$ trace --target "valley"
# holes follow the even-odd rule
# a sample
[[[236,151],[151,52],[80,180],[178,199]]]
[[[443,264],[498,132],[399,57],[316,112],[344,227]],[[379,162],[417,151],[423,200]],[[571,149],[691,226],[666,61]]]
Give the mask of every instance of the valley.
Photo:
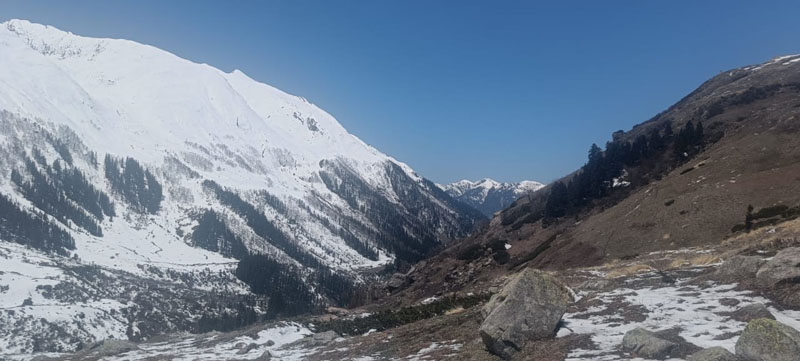
[[[720,72],[665,110],[627,130],[614,131],[605,145],[591,144],[584,166],[546,184],[530,181],[502,183],[488,178],[439,185],[349,133],[334,117],[307,100],[254,80],[238,70],[227,72],[133,41],[85,37],[23,20],[9,20],[0,26],[0,360],[521,360],[552,361],[627,360],[798,360],[800,349],[800,55],[779,56],[765,62]]]

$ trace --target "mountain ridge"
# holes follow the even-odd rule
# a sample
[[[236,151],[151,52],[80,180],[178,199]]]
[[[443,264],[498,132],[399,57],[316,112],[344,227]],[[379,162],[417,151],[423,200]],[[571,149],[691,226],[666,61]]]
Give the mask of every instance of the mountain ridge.
[[[494,213],[503,209],[519,198],[527,194],[535,192],[545,186],[541,183],[527,180],[518,182],[499,182],[489,178],[485,178],[478,181],[463,180],[444,185],[438,184],[438,186],[454,198],[477,209],[488,217],[492,217]]]
[[[127,40],[90,38],[21,20],[0,23],[0,207],[0,269],[26,269],[25,274],[0,274],[0,284],[9,286],[0,306],[22,308],[0,319],[3,350],[73,350],[81,344],[108,337],[141,340],[166,332],[228,329],[271,317],[309,311],[328,305],[343,305],[357,298],[356,288],[375,277],[374,269],[401,267],[421,259],[449,241],[467,235],[485,216],[453,199],[403,163],[375,149],[348,132],[334,117],[305,99],[253,80],[240,71],[227,72],[186,60],[161,49]],[[115,286],[99,291],[89,278],[108,278]],[[41,340],[16,340],[14,334],[41,335]],[[28,224],[47,224],[46,232],[34,233]],[[78,315],[88,309],[103,309],[82,319]],[[86,331],[88,323],[107,325]]]

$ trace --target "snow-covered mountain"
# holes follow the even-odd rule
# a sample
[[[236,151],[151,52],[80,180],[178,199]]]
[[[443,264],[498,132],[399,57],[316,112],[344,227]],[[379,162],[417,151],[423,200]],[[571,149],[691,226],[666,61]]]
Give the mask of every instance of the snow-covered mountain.
[[[71,333],[52,342],[37,346],[46,349],[67,349],[105,336],[143,338],[168,330],[200,330],[215,325],[201,310],[215,307],[239,322],[243,313],[259,316],[266,310],[244,284],[232,276],[238,259],[248,259],[248,267],[238,273],[240,279],[264,281],[266,269],[280,275],[259,286],[268,293],[278,285],[298,283],[317,302],[333,302],[342,283],[361,279],[358,271],[398,261],[414,262],[443,242],[466,235],[483,216],[452,198],[404,164],[384,154],[347,132],[335,118],[310,102],[254,80],[238,70],[228,73],[205,64],[197,64],[153,47],[125,40],[88,38],[21,20],[0,23],[0,272],[0,308],[17,310],[12,314],[0,312],[0,324],[16,325],[17,331],[0,326],[0,346],[21,329],[42,331],[40,318]],[[192,299],[184,309],[159,303],[159,297],[182,297],[178,293]],[[16,337],[12,350],[31,350],[35,344]],[[115,287],[91,283],[106,277]],[[83,324],[106,324],[94,331]],[[237,296],[222,299],[219,291]]]
[[[445,185],[438,185],[452,197],[479,210],[485,215],[490,217],[496,212],[505,208],[522,195],[534,192],[544,187],[544,184],[533,181],[525,181],[510,183],[505,182],[503,183],[487,178],[477,181],[463,180]]]

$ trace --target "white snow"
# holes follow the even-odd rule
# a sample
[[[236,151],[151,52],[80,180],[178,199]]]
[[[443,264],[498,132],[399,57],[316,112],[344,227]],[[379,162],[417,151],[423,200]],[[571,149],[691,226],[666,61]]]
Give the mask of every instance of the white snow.
[[[737,337],[728,334],[742,329],[747,325],[720,313],[731,312],[751,304],[757,303],[770,304],[769,300],[755,295],[751,292],[735,290],[736,284],[713,284],[701,285],[689,284],[684,280],[672,285],[661,287],[633,288],[623,287],[598,297],[602,304],[577,313],[563,315],[567,327],[559,329],[558,338],[574,333],[590,335],[597,348],[592,350],[572,350],[566,360],[575,361],[602,360],[621,360],[629,358],[619,356],[619,346],[625,333],[640,326],[653,332],[678,327],[682,328],[679,335],[691,343],[703,348],[721,346],[733,352]],[[768,307],[777,320],[800,330],[800,312]],[[627,308],[643,307],[647,319],[641,322],[624,321],[623,313]],[[599,312],[608,310],[606,305],[621,301],[625,307],[613,306],[612,312]],[[727,306],[720,301],[724,299],[739,301],[735,306]],[[651,273],[642,277],[652,277],[656,274]],[[587,297],[586,292],[580,296]]]

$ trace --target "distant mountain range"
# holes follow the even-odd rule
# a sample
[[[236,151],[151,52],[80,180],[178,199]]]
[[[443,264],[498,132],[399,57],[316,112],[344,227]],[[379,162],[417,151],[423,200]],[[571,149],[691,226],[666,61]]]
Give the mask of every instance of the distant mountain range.
[[[507,207],[516,199],[526,194],[532,193],[544,187],[544,184],[533,181],[525,181],[510,183],[503,183],[487,178],[477,181],[463,180],[445,185],[438,185],[452,197],[477,209],[490,218],[494,213]]]

